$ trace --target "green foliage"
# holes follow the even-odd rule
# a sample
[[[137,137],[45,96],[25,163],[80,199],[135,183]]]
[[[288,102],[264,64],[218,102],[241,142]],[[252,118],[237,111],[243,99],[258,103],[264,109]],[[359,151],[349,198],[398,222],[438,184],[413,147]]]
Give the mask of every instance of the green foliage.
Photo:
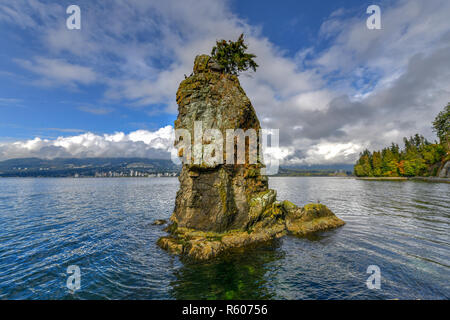
[[[361,177],[378,177],[382,176],[387,177],[393,177],[404,176],[408,177],[415,176],[436,176],[440,164],[450,160],[450,148],[449,144],[450,136],[450,102],[438,115],[433,123],[433,126],[439,138],[441,143],[431,143],[425,139],[422,135],[417,134],[411,137],[403,139],[405,147],[401,150],[397,144],[392,143],[391,146],[372,153],[367,149],[363,151],[354,167],[354,175]]]
[[[393,144],[390,148],[386,148],[382,150],[381,154],[382,160],[382,167],[381,165],[382,176],[394,177],[399,176],[398,171],[398,163],[400,155],[399,153],[399,149],[398,145]]]
[[[376,151],[372,153],[365,149],[360,155],[359,159],[355,165],[354,172],[356,176],[373,177],[419,176],[436,175],[435,165],[441,162],[445,155],[445,148],[440,144],[433,144],[427,141],[423,136],[417,134],[409,138],[404,138],[405,148],[401,151],[397,144],[392,144],[391,146],[380,151]]]
[[[450,103],[448,103],[444,110],[439,113],[436,117],[433,123],[433,128],[441,142],[442,143],[446,143],[448,150],[450,150]]]
[[[367,150],[364,150],[357,164],[354,169],[355,173],[355,175],[360,176],[368,176],[370,177],[374,176],[373,172],[372,161],[372,156],[369,150],[365,149]]]
[[[245,52],[248,48],[244,41],[244,36],[242,33],[236,42],[223,40],[216,41],[216,46],[214,46],[211,52],[211,56],[224,68],[224,72],[236,75],[240,72],[248,70],[250,67],[254,72],[259,65],[253,60],[256,56],[253,54],[247,53]]]
[[[374,152],[372,156],[372,163],[373,175],[376,177],[380,177],[382,174],[382,163],[381,152]]]

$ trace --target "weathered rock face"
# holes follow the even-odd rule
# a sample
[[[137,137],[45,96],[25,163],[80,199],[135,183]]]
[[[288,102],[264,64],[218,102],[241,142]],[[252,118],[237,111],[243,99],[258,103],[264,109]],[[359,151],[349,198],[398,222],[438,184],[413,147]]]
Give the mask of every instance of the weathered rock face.
[[[246,168],[242,165],[232,166],[223,165],[212,169],[204,169],[184,165],[179,179],[180,183],[180,189],[177,194],[176,201],[175,210],[171,220],[181,227],[193,228],[198,230],[222,232],[234,229],[244,229],[250,221],[249,211],[250,212],[249,201],[254,194],[258,194],[267,190],[267,178],[260,175],[259,173],[254,176],[249,176],[250,169]]]
[[[174,224],[165,229],[171,233],[171,236],[161,237],[158,241],[158,245],[171,253],[183,255],[196,260],[206,260],[215,257],[224,252],[238,248],[265,243],[288,234],[303,237],[316,232],[325,231],[342,226],[346,223],[337,217],[323,204],[309,204],[302,208],[296,206],[288,201],[274,201],[256,218],[254,223],[245,231],[231,230],[223,233],[199,231],[200,230],[178,227]],[[260,208],[265,206],[270,202],[269,198],[263,196],[255,201],[260,203],[255,207]],[[255,212],[260,212],[258,208]]]
[[[175,211],[171,219],[180,227],[194,228],[198,230],[222,232],[234,229],[244,229],[249,222],[249,201],[254,195],[268,190],[267,177],[260,175],[261,163],[230,165],[226,163],[226,148],[223,147],[223,163],[215,164],[208,164],[203,161],[192,163],[184,164],[180,177],[180,189],[177,193]],[[175,129],[187,129],[192,137],[195,137],[195,122],[204,134],[209,129],[218,129],[225,140],[227,130],[241,129],[245,131],[253,128],[257,134],[260,130],[260,124],[250,101],[241,87],[236,76],[220,73],[220,67],[207,55],[196,56],[194,67],[194,73],[180,84],[177,94],[177,102],[179,106],[179,114],[175,124]],[[201,159],[204,150],[192,146],[193,156]],[[208,142],[204,138],[202,142],[206,146]]]
[[[302,236],[340,226],[345,224],[323,205],[310,205],[300,208],[287,201],[280,202],[276,200],[276,192],[268,188],[268,177],[260,173],[264,166],[259,156],[252,157],[257,161],[249,161],[255,150],[249,148],[250,138],[245,145],[245,163],[236,164],[236,155],[230,156],[237,148],[237,140],[232,139],[232,149],[227,149],[224,140],[222,150],[213,150],[222,156],[223,161],[209,162],[204,159],[205,151],[214,140],[208,135],[202,135],[212,129],[219,131],[225,139],[228,130],[241,129],[245,131],[252,128],[256,133],[256,143],[259,147],[260,124],[250,101],[241,87],[236,76],[222,73],[221,67],[207,55],[196,56],[193,74],[181,82],[177,94],[179,113],[174,129],[184,129],[194,138],[191,146],[193,161],[185,161],[179,178],[180,188],[176,196],[175,209],[171,219],[171,224],[166,230],[172,235],[158,239],[158,245],[171,252],[202,260],[211,258],[224,251],[239,247],[265,242],[289,233]],[[180,150],[179,156],[185,156],[186,148]],[[199,147],[194,145],[199,138],[201,142]],[[181,138],[174,143],[181,143]]]
[[[450,161],[447,161],[443,166],[438,175],[439,178],[450,178]]]

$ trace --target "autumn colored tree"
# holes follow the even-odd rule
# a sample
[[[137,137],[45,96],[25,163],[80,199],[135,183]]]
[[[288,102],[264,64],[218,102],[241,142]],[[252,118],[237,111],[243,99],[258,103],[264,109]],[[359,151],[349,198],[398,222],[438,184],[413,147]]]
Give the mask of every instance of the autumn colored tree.
[[[372,163],[372,156],[369,150],[365,149],[361,154],[357,164],[354,168],[354,171],[355,175],[360,176],[373,176],[373,171],[371,161]]]
[[[394,145],[394,147],[383,149],[382,154],[382,175],[384,176],[393,177],[398,176],[398,163],[399,155],[398,151],[395,147],[397,145]]]
[[[380,177],[382,174],[382,163],[381,152],[377,151],[374,151],[372,157],[372,161],[373,175],[376,177]]]
[[[356,176],[378,177],[417,176],[423,176],[436,175],[437,169],[445,154],[445,150],[442,144],[435,143],[433,144],[426,140],[423,136],[417,134],[408,138],[404,138],[404,148],[400,149],[398,145],[393,143],[391,146],[380,151],[375,151],[372,153],[368,150],[364,150],[361,154],[354,168],[354,172]]]

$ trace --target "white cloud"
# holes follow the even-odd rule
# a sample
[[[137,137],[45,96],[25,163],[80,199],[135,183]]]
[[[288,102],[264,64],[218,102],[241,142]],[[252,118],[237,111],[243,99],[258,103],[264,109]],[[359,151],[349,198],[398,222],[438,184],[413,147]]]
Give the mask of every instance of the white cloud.
[[[167,126],[155,131],[138,130],[127,134],[120,132],[112,134],[99,135],[88,132],[80,135],[65,137],[59,137],[56,139],[42,139],[38,137],[30,140],[0,143],[0,160],[13,158],[34,157],[44,158],[67,157],[138,157],[161,158],[169,159],[171,151],[173,153],[173,135],[174,131],[172,126]]]
[[[323,142],[325,143],[320,143],[314,146],[307,151],[307,157],[303,161],[310,164],[312,163],[316,164],[337,163],[347,163],[353,160],[353,156],[358,153],[362,151],[362,146],[357,144],[351,143],[335,143]]]
[[[406,135],[420,132],[432,139],[431,120],[449,99],[450,77],[450,65],[446,59],[450,52],[450,26],[448,22],[450,2],[446,0],[404,0],[389,2],[382,6],[382,30],[367,30],[365,23],[367,16],[364,11],[349,18],[351,12],[341,9],[331,14],[321,27],[318,42],[329,44],[322,52],[316,47],[303,48],[293,57],[289,57],[260,33],[261,29],[249,24],[232,13],[226,1],[153,1],[135,0],[110,2],[106,8],[91,1],[81,1],[83,23],[81,32],[67,31],[60,19],[65,16],[65,9],[59,4],[45,5],[36,0],[1,3],[0,20],[18,24],[23,28],[37,28],[36,33],[51,58],[42,56],[33,59],[17,61],[23,66],[41,77],[41,84],[73,86],[100,82],[106,86],[105,99],[145,108],[154,105],[164,105],[160,112],[176,113],[175,92],[184,74],[191,74],[194,55],[209,52],[216,39],[232,39],[245,32],[250,51],[255,53],[260,67],[256,73],[241,76],[240,80],[265,128],[280,128],[281,155],[289,161],[300,162],[353,162],[362,147],[379,148]],[[92,149],[105,150],[106,146],[114,152],[124,152],[122,144],[145,144],[149,141],[161,147],[162,141],[152,140],[151,132],[137,131],[129,134],[119,133],[112,135],[78,137],[69,149],[77,154],[96,154]],[[63,148],[42,140],[34,144]],[[101,108],[90,107],[90,112],[105,113]],[[39,24],[32,18],[38,14]],[[330,82],[330,75],[337,79]],[[131,149],[130,154],[140,149]]]
[[[303,111],[310,110],[310,111],[315,110],[323,111],[323,110],[327,109],[329,103],[334,96],[333,93],[327,90],[318,90],[299,94],[293,97],[288,103],[297,107],[299,111]]]
[[[332,45],[316,59],[316,63],[327,70],[336,70],[350,72],[361,65],[390,74],[394,71],[405,69],[412,54],[419,52],[429,53],[443,45],[442,38],[448,34],[450,30],[448,22],[448,13],[450,9],[450,2],[443,0],[400,0],[383,6],[381,16],[382,30],[369,30],[365,25],[365,20],[368,16],[348,18],[342,15],[333,15],[322,25],[321,32],[322,37],[332,37],[334,40]]]
[[[86,85],[95,82],[97,78],[96,73],[91,68],[79,65],[72,64],[60,59],[50,59],[42,57],[36,57],[34,61],[19,59],[15,59],[15,61],[24,68],[29,70],[41,77],[36,83],[40,85],[59,85],[64,84],[73,86],[77,83]]]

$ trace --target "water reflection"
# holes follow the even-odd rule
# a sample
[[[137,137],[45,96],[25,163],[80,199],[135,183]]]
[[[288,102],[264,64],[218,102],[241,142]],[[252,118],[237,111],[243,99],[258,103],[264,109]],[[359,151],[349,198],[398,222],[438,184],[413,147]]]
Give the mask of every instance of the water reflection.
[[[176,280],[171,283],[172,291],[170,292],[174,299],[269,299],[275,296],[276,283],[275,272],[278,268],[284,256],[284,252],[280,248],[280,240],[275,240],[268,244],[244,251],[236,251],[234,252],[209,262],[196,263],[187,261],[183,261],[183,266],[175,271]]]
[[[241,253],[234,253],[207,263],[189,263],[167,253],[156,245],[157,239],[167,233],[150,223],[156,219],[168,219],[173,210],[174,200],[179,184],[177,178],[63,179],[1,179],[0,188],[0,299],[234,299],[450,299],[450,240],[450,185],[407,181],[401,182],[363,181],[351,179],[325,178],[292,178],[270,177],[270,186],[278,191],[278,199],[287,199],[299,205],[319,200],[330,208],[347,223],[344,227],[305,239],[286,237],[271,244]],[[79,265],[82,273],[81,288],[74,296],[66,289],[67,265]],[[377,264],[382,272],[382,290],[370,290],[365,286],[367,266]]]

